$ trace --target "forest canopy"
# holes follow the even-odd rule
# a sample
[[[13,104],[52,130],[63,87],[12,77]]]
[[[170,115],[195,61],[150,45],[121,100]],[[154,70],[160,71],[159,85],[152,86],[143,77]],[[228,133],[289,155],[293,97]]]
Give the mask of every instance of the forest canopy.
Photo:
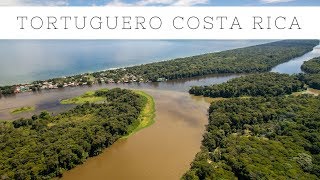
[[[316,89],[320,90],[320,74],[299,74],[298,76],[301,81],[302,81],[310,87]]]
[[[11,122],[0,122],[0,179],[49,179],[54,177],[61,176],[64,171],[72,168],[79,164],[83,163],[88,157],[97,155],[105,148],[109,146],[121,137],[127,135],[139,125],[138,118],[146,103],[146,97],[137,94],[132,91],[116,88],[117,89],[98,91],[94,94],[105,98],[106,102],[97,104],[87,103],[80,105],[66,112],[53,116],[49,112],[44,112],[29,119],[21,119]]]
[[[194,56],[140,65],[129,67],[84,74],[66,77],[55,78],[47,80],[35,81],[29,85],[28,90],[37,91],[43,88],[50,88],[45,85],[50,81],[53,88],[62,88],[71,83],[72,86],[79,85],[91,85],[96,82],[100,83],[104,82],[108,83],[127,82],[153,82],[199,76],[211,74],[234,73],[249,73],[266,72],[276,65],[283,63],[293,58],[301,56],[307,52],[312,51],[313,47],[319,44],[319,40],[283,40],[249,47],[241,48],[214,53],[210,53]],[[15,90],[16,86],[9,86],[5,87],[0,87],[0,95],[13,94]]]
[[[294,92],[305,90],[304,83],[295,76],[285,74],[273,73],[260,73],[256,74],[246,75],[238,78],[232,79],[227,82],[220,84],[208,86],[195,86],[190,89],[189,93],[196,95],[201,95],[214,98],[219,97],[228,98],[232,97],[249,96],[276,96],[288,94],[292,94]]]
[[[314,46],[319,44],[319,40],[284,40],[265,44],[242,48],[215,53],[211,53],[189,57],[183,58],[179,58],[172,60],[153,63],[130,67],[126,68],[126,70],[121,72],[121,70],[113,70],[103,72],[110,75],[114,74],[123,73],[138,75],[151,81],[156,81],[160,78],[171,79],[178,79],[190,77],[199,76],[210,74],[227,73],[244,73],[265,72],[271,70],[272,67],[287,61],[295,57],[301,56],[306,53],[312,50]],[[99,75],[94,72],[94,76]]]
[[[320,73],[320,57],[319,57],[306,61],[305,61],[301,67],[302,70],[307,73],[313,74]]]
[[[304,74],[299,74],[299,79],[308,85],[309,85],[309,87],[320,90],[320,57],[316,58],[314,58],[308,61],[305,61],[301,67],[301,69],[306,73]]]
[[[268,97],[257,97],[245,99],[240,98],[224,100],[212,103],[209,110],[209,124],[202,143],[203,147],[194,160],[191,165],[191,169],[182,177],[187,180],[202,179],[304,179],[320,179],[320,140],[320,97],[316,97],[307,95],[302,95],[297,97],[292,96]]]

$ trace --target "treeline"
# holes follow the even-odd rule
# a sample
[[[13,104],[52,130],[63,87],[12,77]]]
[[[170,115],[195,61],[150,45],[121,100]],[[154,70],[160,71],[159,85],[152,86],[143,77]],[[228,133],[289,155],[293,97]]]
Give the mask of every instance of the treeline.
[[[129,90],[123,90],[118,88],[107,91],[97,91],[96,96],[105,96],[107,99],[107,103],[93,104],[86,103],[64,113],[53,116],[46,112],[33,116],[29,119],[22,119],[11,122],[0,122],[0,174],[1,179],[49,179],[54,177],[61,176],[64,171],[72,168],[79,164],[83,163],[88,157],[97,155],[105,148],[109,146],[121,137],[129,133],[137,123],[140,113],[144,107],[146,102],[145,97],[136,94]]]
[[[258,74],[253,74],[244,76],[230,80],[224,83],[210,86],[195,86],[190,89],[189,92],[190,93],[198,96],[201,95],[214,98],[219,97],[228,98],[232,97],[249,96],[277,96],[281,95],[290,94],[294,92],[305,90],[304,83],[296,76],[291,76],[286,74],[272,73],[260,73]]]
[[[76,84],[82,85],[84,84],[89,85],[95,82],[136,82],[152,82],[200,76],[211,74],[230,73],[244,73],[267,72],[273,67],[289,60],[293,58],[298,57],[312,50],[314,46],[319,44],[319,40],[284,40],[265,44],[231,50],[215,53],[211,53],[200,55],[153,63],[118,69],[114,70],[110,70],[92,73],[88,73],[85,75],[79,75],[62,78],[58,78],[50,79],[58,88],[62,88],[64,83],[72,82]],[[41,88],[39,85],[47,81],[36,81],[31,84],[31,89],[35,91]],[[1,89],[0,94],[4,92]],[[15,85],[10,88],[14,89]]]
[[[320,74],[299,74],[298,76],[301,81],[302,81],[310,87],[316,89],[320,90]]]
[[[307,73],[312,74],[320,73],[320,57],[316,58],[315,58],[308,61],[305,61],[301,67],[302,70]]]
[[[139,75],[145,79],[152,81],[157,81],[158,78],[173,79],[179,79],[210,74],[227,73],[244,73],[265,72],[271,70],[272,67],[287,61],[295,57],[298,57],[312,50],[314,46],[319,44],[319,40],[284,40],[265,44],[242,48],[215,53],[212,53],[195,56],[160,62],[142,65],[126,68],[126,72],[122,72],[130,74]],[[107,71],[104,73],[116,74],[121,73],[121,69],[112,71]]]
[[[315,58],[308,61],[305,61],[301,67],[301,69],[307,74],[301,74],[299,75],[299,79],[304,82],[312,88],[320,90],[320,57],[316,58]]]
[[[2,95],[9,95],[14,93],[14,87],[12,86],[3,86],[1,87],[0,88],[0,98],[1,96]]]
[[[184,175],[182,179],[190,180],[203,179],[320,179],[320,114],[320,97],[302,95],[297,97],[292,96],[266,97],[259,97],[244,99],[237,98],[220,101],[211,104],[209,111],[209,123],[202,143],[203,147],[200,153],[199,152],[191,165],[191,169]]]

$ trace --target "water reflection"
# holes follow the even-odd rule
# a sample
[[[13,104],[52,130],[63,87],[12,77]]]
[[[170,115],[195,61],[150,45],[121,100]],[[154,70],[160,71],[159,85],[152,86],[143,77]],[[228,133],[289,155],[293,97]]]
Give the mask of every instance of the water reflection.
[[[295,58],[285,63],[279,65],[275,67],[270,71],[272,72],[276,72],[289,74],[293,74],[302,73],[301,66],[305,60],[306,61],[307,61],[313,58],[318,57],[320,56],[320,46],[318,46],[314,48],[313,51],[310,52],[300,57]]]

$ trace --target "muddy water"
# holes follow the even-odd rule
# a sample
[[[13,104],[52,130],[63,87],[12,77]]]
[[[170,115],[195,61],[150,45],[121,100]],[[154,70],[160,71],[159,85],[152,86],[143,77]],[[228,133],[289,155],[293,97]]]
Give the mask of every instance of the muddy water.
[[[64,111],[73,107],[72,105],[61,105],[60,102],[63,99],[69,98],[80,95],[87,91],[100,89],[101,88],[111,88],[118,87],[132,89],[152,89],[160,91],[165,90],[183,92],[187,92],[191,86],[215,84],[224,82],[232,78],[238,77],[240,75],[210,75],[212,76],[199,77],[187,79],[170,81],[157,83],[147,83],[115,84],[110,84],[96,85],[89,87],[88,86],[68,88],[53,90],[43,91],[39,93],[32,93],[34,92],[20,94],[10,97],[0,98],[0,119],[8,120],[12,120],[17,119],[23,117],[31,117],[35,113],[39,113],[44,110],[46,110],[55,114]],[[37,110],[34,112],[23,113],[14,115],[9,112],[22,106],[34,106]]]
[[[79,179],[109,179],[118,180],[137,179],[141,180],[146,179],[160,180],[167,179],[179,179],[188,168],[194,156],[199,150],[203,131],[207,122],[207,110],[209,103],[198,97],[197,101],[187,94],[179,92],[147,90],[145,91],[154,97],[156,104],[156,123],[150,127],[135,134],[128,139],[119,141],[106,150],[99,156],[89,159],[87,162],[64,174],[62,179],[68,180]]]
[[[35,112],[16,115],[11,115],[10,110],[23,106],[32,105],[36,107],[36,113],[46,109],[54,114],[74,107],[69,105],[62,105],[58,102],[63,99],[73,97],[81,94],[89,90],[94,90],[107,87],[108,88],[117,87],[137,89],[141,89],[153,96],[156,104],[156,123],[150,127],[142,130],[125,140],[120,140],[104,151],[101,155],[89,159],[83,164],[65,173],[62,179],[70,180],[79,179],[101,179],[120,180],[125,179],[142,180],[146,179],[161,180],[179,179],[188,168],[191,161],[199,150],[202,137],[207,121],[207,111],[210,99],[199,97],[195,97],[188,94],[187,91],[192,85],[205,85],[221,83],[239,75],[221,75],[196,78],[184,80],[178,80],[160,83],[136,84],[106,85],[87,87],[66,88],[61,90],[45,91],[39,94],[29,93],[20,94],[14,97],[2,98],[0,101],[0,119],[14,119],[24,116],[30,116]],[[273,71],[284,73],[290,73],[283,71],[288,69],[296,71],[298,66],[291,67],[289,62],[289,64],[275,68]],[[316,50],[311,55],[299,60],[299,63],[309,59],[319,52]]]
[[[188,168],[194,156],[199,150],[203,133],[207,122],[207,110],[209,106],[209,99],[207,98],[190,96],[187,92],[190,86],[221,83],[239,75],[221,75],[219,76],[211,76],[182,80],[170,81],[161,83],[104,85],[99,86],[67,88],[62,90],[44,91],[38,94],[28,93],[20,94],[13,97],[4,98],[0,100],[0,117],[6,117],[10,119],[18,118],[18,116],[30,116],[32,113],[21,114],[16,116],[10,115],[10,109],[23,106],[32,105],[36,107],[36,113],[45,110],[56,113],[72,108],[73,106],[60,105],[59,101],[63,99],[73,97],[81,94],[89,90],[93,90],[108,87],[108,88],[117,87],[136,89],[141,89],[153,96],[156,104],[156,123],[149,127],[144,129],[124,140],[120,140],[107,149],[100,155],[96,157],[90,158],[83,164],[65,173],[62,179],[109,179],[113,180],[130,179],[137,179],[141,180],[146,179],[179,179]]]

